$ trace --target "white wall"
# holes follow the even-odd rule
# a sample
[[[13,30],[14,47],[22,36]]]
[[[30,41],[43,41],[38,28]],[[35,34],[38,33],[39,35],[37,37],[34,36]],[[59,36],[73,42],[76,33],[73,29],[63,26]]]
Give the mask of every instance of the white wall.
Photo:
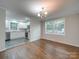
[[[40,39],[40,20],[38,19],[31,18],[30,23],[30,41],[34,41]]]
[[[5,14],[6,16],[5,12],[6,12],[4,9],[0,8],[0,50],[1,52],[4,48],[5,50]]]
[[[59,35],[49,34],[45,34],[44,28],[45,30],[44,23],[43,25],[43,38],[46,39],[53,41],[62,43],[71,45],[79,47],[79,14],[75,14],[73,15],[64,17],[65,19],[65,35],[63,36],[64,35]]]

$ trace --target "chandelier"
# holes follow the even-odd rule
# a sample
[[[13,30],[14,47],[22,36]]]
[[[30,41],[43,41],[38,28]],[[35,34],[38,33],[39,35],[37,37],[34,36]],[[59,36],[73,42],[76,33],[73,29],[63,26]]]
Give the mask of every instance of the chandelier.
[[[48,13],[46,9],[45,10],[44,6],[38,14],[38,18],[39,17],[43,18],[46,17]]]

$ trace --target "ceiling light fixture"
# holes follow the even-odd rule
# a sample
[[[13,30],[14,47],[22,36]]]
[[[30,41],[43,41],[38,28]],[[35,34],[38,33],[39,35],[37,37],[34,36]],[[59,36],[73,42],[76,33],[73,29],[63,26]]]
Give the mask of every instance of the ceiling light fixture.
[[[45,10],[44,6],[38,14],[38,18],[39,17],[43,18],[46,17],[48,13],[46,9]]]

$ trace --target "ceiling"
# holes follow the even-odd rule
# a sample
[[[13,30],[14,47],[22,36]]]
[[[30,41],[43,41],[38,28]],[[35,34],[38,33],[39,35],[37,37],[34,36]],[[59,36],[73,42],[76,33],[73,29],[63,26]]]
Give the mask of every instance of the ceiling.
[[[23,16],[32,17],[39,18],[37,15],[37,14],[43,6],[44,7],[45,7],[48,13],[47,17],[48,19],[51,18],[55,18],[65,16],[76,13],[79,13],[79,0],[0,0],[0,7],[5,8],[9,10],[13,11],[18,14],[21,14]]]

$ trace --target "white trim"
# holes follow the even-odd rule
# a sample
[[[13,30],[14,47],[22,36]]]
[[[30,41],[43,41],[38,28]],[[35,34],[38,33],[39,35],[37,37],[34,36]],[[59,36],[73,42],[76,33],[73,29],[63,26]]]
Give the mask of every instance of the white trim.
[[[75,47],[79,47],[79,45],[73,44],[69,42],[65,42],[59,41],[55,41],[51,39],[47,39],[45,40],[50,40],[51,41],[60,43],[73,46]],[[44,37],[43,39],[45,39]]]
[[[53,33],[47,33],[44,35],[54,35],[65,36],[65,34],[61,34]]]
[[[2,49],[1,48],[0,52],[2,52],[6,50],[6,48]]]

